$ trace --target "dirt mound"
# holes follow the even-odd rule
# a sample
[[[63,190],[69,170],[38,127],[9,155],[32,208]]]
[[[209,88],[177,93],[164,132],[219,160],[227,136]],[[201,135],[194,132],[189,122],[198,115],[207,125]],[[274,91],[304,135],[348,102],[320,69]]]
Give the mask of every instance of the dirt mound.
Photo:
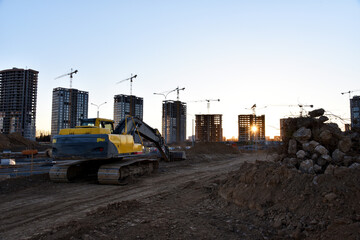
[[[19,133],[12,133],[10,134],[0,134],[0,151],[7,150],[16,151],[20,151],[26,149],[33,148],[37,149],[41,147],[37,142],[25,138]]]
[[[360,207],[359,203],[360,195],[360,171],[357,169],[345,168],[347,167],[338,168],[331,174],[311,175],[313,174],[304,174],[295,169],[290,169],[277,163],[271,162],[256,162],[255,164],[245,163],[239,170],[232,172],[224,182],[220,185],[219,194],[224,198],[243,208],[256,210],[258,215],[262,221],[270,222],[278,231],[279,236],[283,236],[286,238],[303,238],[308,237],[312,239],[326,238],[337,239],[341,238],[350,239],[354,239],[360,236]]]
[[[196,143],[195,146],[186,151],[187,154],[235,154],[239,153],[238,149],[235,148],[230,146],[223,143]]]

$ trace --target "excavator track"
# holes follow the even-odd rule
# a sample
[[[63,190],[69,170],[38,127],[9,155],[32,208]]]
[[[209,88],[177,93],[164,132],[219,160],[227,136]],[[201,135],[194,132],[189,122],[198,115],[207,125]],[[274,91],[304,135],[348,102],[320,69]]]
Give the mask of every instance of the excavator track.
[[[99,168],[97,176],[99,184],[118,184],[120,185],[127,184],[129,179],[151,173],[157,169],[159,164],[157,158],[139,158],[135,159],[122,162],[112,163],[103,165]]]
[[[80,174],[81,170],[80,166],[82,162],[81,160],[74,160],[72,161],[66,161],[53,165],[53,166],[50,170],[49,174],[51,181],[56,182],[71,182],[77,178]]]
[[[49,174],[51,181],[56,182],[73,182],[73,181],[91,176],[97,176],[97,179],[100,184],[117,184],[121,185],[126,184],[129,179],[146,174],[148,174],[156,170],[159,164],[156,156],[142,154],[140,155],[132,155],[120,158],[108,160],[69,160],[60,162],[54,165],[50,170]]]

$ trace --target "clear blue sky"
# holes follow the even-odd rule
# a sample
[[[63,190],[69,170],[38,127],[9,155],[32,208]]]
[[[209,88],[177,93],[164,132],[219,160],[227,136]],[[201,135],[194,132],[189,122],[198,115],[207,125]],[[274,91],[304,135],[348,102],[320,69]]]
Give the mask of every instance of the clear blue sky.
[[[99,109],[102,117],[113,118],[113,95],[118,94],[129,94],[130,88],[128,82],[116,84],[120,80],[130,77],[131,73],[138,75],[133,84],[133,94],[144,98],[144,120],[152,126],[161,129],[161,104],[163,97],[152,94],[173,89],[178,86],[187,88],[180,93],[180,100],[188,101],[220,98],[221,102],[212,102],[210,112],[223,114],[223,130],[226,137],[237,136],[237,114],[251,114],[248,108],[257,103],[257,114],[266,114],[266,135],[279,135],[279,118],[300,114],[298,107],[276,107],[271,105],[313,104],[317,108],[322,108],[345,119],[349,119],[349,97],[340,92],[360,89],[360,0],[221,0],[173,1],[159,0],[117,1],[65,0],[59,1],[31,0],[0,0],[0,70],[16,67],[39,70],[37,117],[37,129],[50,130],[52,89],[56,87],[69,87],[69,78],[53,79],[58,76],[69,72],[71,68],[79,70],[73,81],[73,88],[89,91],[89,118],[96,116],[96,107],[90,104],[108,102]],[[188,114],[187,135],[191,135],[191,120],[194,114],[207,113],[206,102],[189,103]],[[168,99],[176,99],[176,94],[169,94]]]

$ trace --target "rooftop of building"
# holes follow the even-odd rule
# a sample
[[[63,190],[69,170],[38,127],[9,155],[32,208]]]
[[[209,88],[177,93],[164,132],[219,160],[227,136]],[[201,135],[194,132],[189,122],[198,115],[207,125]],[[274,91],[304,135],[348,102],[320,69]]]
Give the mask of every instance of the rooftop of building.
[[[24,70],[32,71],[36,73],[38,73],[40,72],[32,69],[25,69],[13,67],[14,68],[10,69],[1,70],[0,73],[10,72],[19,71],[26,71]]]

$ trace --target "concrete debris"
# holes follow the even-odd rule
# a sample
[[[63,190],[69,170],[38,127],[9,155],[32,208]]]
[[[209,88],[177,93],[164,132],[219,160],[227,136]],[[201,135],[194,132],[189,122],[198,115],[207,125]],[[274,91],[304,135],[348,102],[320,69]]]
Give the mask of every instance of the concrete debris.
[[[322,145],[318,145],[315,149],[315,152],[319,153],[320,155],[324,155],[328,154],[328,150],[323,146]]]
[[[305,160],[300,163],[299,170],[305,173],[312,173],[314,172],[313,165],[314,167],[313,162],[313,160],[308,160],[310,159],[306,160]]]
[[[306,154],[307,153],[303,150],[299,150],[296,154],[297,158],[303,159],[304,157],[305,159]]]
[[[294,138],[301,143],[304,143],[311,138],[311,130],[304,127],[302,127],[296,131],[293,135]]]
[[[303,173],[320,174],[332,174],[335,167],[346,167],[355,166],[354,163],[360,163],[360,132],[354,131],[342,132],[336,123],[325,123],[329,119],[324,115],[325,109],[317,109],[308,113],[310,117],[290,118],[286,119],[283,126],[284,132],[283,138],[284,146],[280,161],[285,165],[291,168],[295,167]]]
[[[310,119],[311,118],[313,118],[322,116],[325,112],[325,110],[321,108],[319,109],[317,109],[309,112]]]
[[[350,137],[344,137],[344,138],[340,140],[338,144],[339,150],[345,153],[349,151],[350,151],[352,145],[352,141]]]
[[[298,151],[296,151],[297,147],[297,143],[296,140],[292,139],[291,138],[288,144],[288,153],[290,154],[294,154]]]

